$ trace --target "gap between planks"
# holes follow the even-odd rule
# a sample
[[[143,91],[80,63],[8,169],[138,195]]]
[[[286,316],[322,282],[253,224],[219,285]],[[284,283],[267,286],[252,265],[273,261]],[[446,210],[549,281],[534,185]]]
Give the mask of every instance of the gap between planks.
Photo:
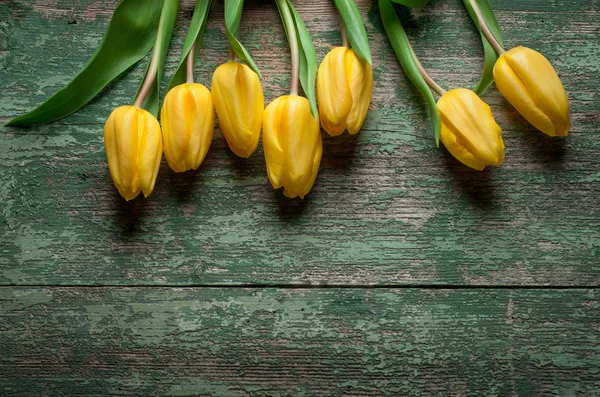
[[[450,284],[379,284],[375,285],[363,284],[344,285],[328,284],[297,284],[293,283],[275,284],[205,284],[199,283],[182,285],[176,284],[126,284],[122,285],[76,284],[57,284],[53,285],[37,284],[8,284],[0,285],[0,289],[13,288],[61,288],[66,289],[73,288],[102,289],[168,288],[185,289],[201,288],[212,289],[323,289],[411,289],[434,290],[553,290],[595,290],[600,289],[600,286],[546,285],[472,285]]]

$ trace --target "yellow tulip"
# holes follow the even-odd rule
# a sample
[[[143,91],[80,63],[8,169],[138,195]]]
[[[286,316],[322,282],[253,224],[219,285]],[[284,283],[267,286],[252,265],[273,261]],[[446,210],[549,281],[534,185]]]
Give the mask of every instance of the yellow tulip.
[[[165,98],[161,111],[161,121],[164,140],[165,157],[171,169],[176,172],[183,172],[198,168],[204,159],[212,142],[215,119],[212,96],[209,90],[201,84],[195,83],[186,83],[175,87],[169,91]]]
[[[477,96],[473,91],[465,89],[454,89],[444,94],[439,100],[437,105],[441,121],[441,139],[444,145],[453,156],[466,165],[477,170],[482,170],[489,165],[501,165],[504,159],[504,145],[501,133],[501,129],[494,120],[490,107]]]
[[[110,174],[116,187],[122,196],[128,201],[133,199],[142,192],[147,198],[153,190],[157,176],[162,155],[163,143],[160,126],[156,118],[150,113],[134,106],[121,106],[113,111],[106,122],[104,129],[104,139]]]
[[[311,112],[309,102],[306,98],[295,95],[279,97],[268,105],[265,111],[263,123],[263,143],[268,175],[270,181],[275,190],[284,186],[284,195],[290,198],[294,198],[298,196],[302,198],[310,191],[315,181],[320,164],[322,152],[322,141],[318,119],[314,118]]]
[[[365,120],[372,95],[373,85],[372,66],[357,55],[354,50],[343,47],[336,47],[327,54],[319,67],[317,81],[317,94],[319,105],[320,120],[323,127],[330,135],[336,136],[348,130],[350,134],[356,134],[361,128]]]
[[[494,68],[494,77],[497,87],[504,96],[533,126],[550,136],[567,136],[570,128],[570,119],[568,99],[564,88],[555,70],[548,60],[541,53],[525,47],[517,47],[501,55]]]
[[[264,108],[264,97],[262,87],[258,75],[247,66],[233,61],[218,66],[213,75],[212,84],[212,92],[221,130],[232,151],[240,157],[247,158],[255,152],[259,142]]]

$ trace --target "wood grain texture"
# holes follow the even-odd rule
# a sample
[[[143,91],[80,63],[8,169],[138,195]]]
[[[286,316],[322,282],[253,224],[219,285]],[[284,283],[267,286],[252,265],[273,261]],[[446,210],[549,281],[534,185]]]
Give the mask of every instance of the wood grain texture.
[[[54,124],[29,128],[2,128],[0,135],[0,243],[2,247],[0,284],[211,285],[259,283],[278,284],[342,284],[563,285],[598,286],[600,271],[600,144],[599,133],[600,31],[598,27],[599,0],[550,2],[505,0],[492,1],[509,47],[524,43],[543,52],[558,67],[572,104],[573,128],[569,139],[552,139],[532,129],[493,88],[485,96],[504,132],[508,158],[503,166],[479,173],[462,166],[443,149],[436,150],[424,103],[402,74],[384,34],[374,1],[357,1],[372,44],[375,81],[374,97],[364,131],[357,137],[324,138],[324,161],[314,190],[306,201],[291,201],[271,189],[266,176],[262,149],[247,161],[233,157],[219,133],[201,170],[177,176],[163,164],[153,196],[127,204],[119,197],[109,177],[102,140],[102,126],[112,108],[130,102],[146,64],[141,63],[80,112]],[[34,107],[70,79],[98,46],[116,1],[23,1],[0,2],[0,121],[5,121]],[[480,41],[460,1],[434,1],[430,7],[401,15],[425,67],[446,87],[474,86],[483,63]],[[267,102],[288,91],[289,71],[287,47],[275,5],[268,1],[248,1],[240,34],[261,69]],[[300,1],[297,6],[314,38],[320,60],[340,40],[337,18],[332,1]],[[213,70],[227,57],[222,2],[215,2],[199,60],[198,79],[208,85]],[[173,72],[194,2],[184,0],[166,72]]]
[[[81,396],[143,395],[148,396],[363,396],[367,395],[498,396],[591,396],[600,394],[600,304],[596,290],[503,290],[339,289],[147,288],[6,288],[0,288],[0,393],[4,396],[62,395]]]

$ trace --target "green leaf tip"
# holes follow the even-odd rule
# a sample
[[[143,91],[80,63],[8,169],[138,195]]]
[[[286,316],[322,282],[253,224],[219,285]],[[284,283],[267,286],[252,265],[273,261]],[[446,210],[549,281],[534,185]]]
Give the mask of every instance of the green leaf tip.
[[[441,123],[436,101],[431,91],[419,69],[419,62],[414,52],[402,25],[390,0],[379,0],[379,4],[381,17],[387,36],[398,59],[402,68],[409,79],[417,89],[424,97],[430,110],[430,114],[435,134],[436,146],[439,147],[441,128]]]
[[[356,54],[367,62],[372,66],[372,58],[368,39],[364,24],[356,5],[353,0],[333,0],[336,6],[344,25],[348,39]]]
[[[159,23],[163,0],[122,0],[115,10],[101,44],[89,61],[67,86],[61,89],[35,109],[8,122],[7,126],[40,124],[52,122],[68,116],[82,108],[111,82],[146,56],[154,44]]]

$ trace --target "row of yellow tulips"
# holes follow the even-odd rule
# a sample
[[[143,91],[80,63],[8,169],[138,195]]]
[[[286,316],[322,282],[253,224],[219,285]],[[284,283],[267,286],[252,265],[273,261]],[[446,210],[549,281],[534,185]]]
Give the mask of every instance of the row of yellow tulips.
[[[264,109],[264,96],[259,77],[247,66],[233,60],[216,68],[212,81],[212,93],[202,84],[191,82],[177,86],[167,93],[162,107],[160,124],[152,114],[135,106],[123,106],[114,110],[106,122],[104,136],[110,174],[121,195],[127,200],[133,200],[141,191],[146,197],[153,191],[163,151],[170,168],[176,172],[195,170],[201,165],[211,145],[215,122],[215,109],[218,116],[220,128],[231,150],[240,157],[249,158],[257,150],[262,128],[264,151],[269,179],[275,189],[282,187],[287,198],[304,197],[312,188],[319,168],[322,152],[322,144],[319,119],[313,118],[307,98],[292,94],[277,98]],[[371,66],[347,47],[337,47],[326,56],[319,69],[317,83],[321,126],[331,135],[338,135],[347,129],[352,135],[359,131],[366,117],[372,94],[373,80]]]

